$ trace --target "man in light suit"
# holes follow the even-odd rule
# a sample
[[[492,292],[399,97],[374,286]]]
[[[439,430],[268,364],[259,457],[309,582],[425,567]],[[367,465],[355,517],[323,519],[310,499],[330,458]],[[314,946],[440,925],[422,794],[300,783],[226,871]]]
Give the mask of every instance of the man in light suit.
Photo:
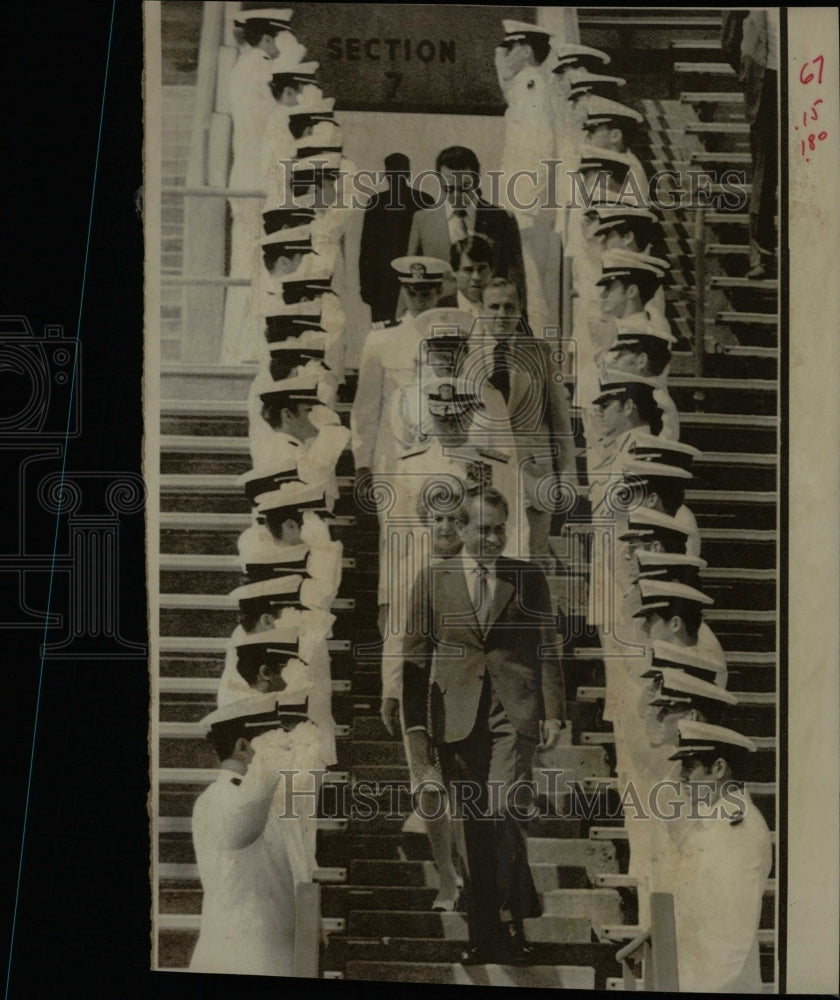
[[[468,148],[455,146],[443,150],[437,157],[436,168],[447,196],[443,202],[438,197],[435,207],[420,210],[413,216],[407,254],[432,256],[446,261],[450,259],[451,248],[477,233],[490,239],[494,251],[494,274],[508,278],[515,283],[525,309],[525,278],[519,229],[512,215],[503,209],[482,199],[479,188],[480,166],[475,153]],[[454,294],[455,289],[444,288],[444,295]]]
[[[550,555],[548,543],[557,490],[561,483],[573,484],[576,476],[575,449],[568,396],[564,387],[558,361],[551,342],[531,335],[525,327],[521,304],[515,284],[509,280],[494,278],[486,286],[482,294],[483,331],[474,330],[471,336],[471,372],[488,380],[505,398],[519,464],[520,489],[524,491],[529,524],[530,552],[533,557]],[[509,443],[500,439],[497,443],[501,448]]]
[[[464,964],[532,961],[532,952],[524,936],[524,918],[540,915],[540,906],[529,870],[523,824],[532,804],[521,782],[530,780],[535,749],[553,749],[566,722],[563,672],[555,650],[558,638],[545,577],[537,566],[500,556],[506,540],[507,501],[496,489],[470,490],[458,514],[458,533],[463,545],[462,555],[422,569],[412,591],[412,608],[403,648],[403,706],[405,729],[415,761],[431,764],[433,747],[437,748],[443,777],[455,797],[455,813],[463,816],[469,879],[467,914],[470,946],[460,958]]]

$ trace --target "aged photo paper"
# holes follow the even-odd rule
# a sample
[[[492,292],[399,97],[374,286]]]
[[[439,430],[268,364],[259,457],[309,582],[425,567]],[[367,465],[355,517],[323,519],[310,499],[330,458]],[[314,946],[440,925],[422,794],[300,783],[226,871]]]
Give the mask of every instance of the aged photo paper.
[[[830,994],[838,991],[838,496],[840,492],[838,314],[840,75],[837,8],[649,8],[161,1],[144,3],[145,446],[150,656],[151,969],[158,971],[491,986]]]

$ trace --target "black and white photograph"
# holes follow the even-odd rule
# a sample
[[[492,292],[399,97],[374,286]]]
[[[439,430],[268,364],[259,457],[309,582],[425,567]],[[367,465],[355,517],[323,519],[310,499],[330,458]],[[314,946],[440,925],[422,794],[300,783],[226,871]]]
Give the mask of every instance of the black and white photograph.
[[[837,10],[670,8],[162,1],[144,3],[144,461],[149,642],[150,970],[161,973],[541,988],[763,994],[830,991],[838,944],[808,894],[837,884],[836,842],[806,835],[803,816],[836,812],[837,735],[824,677],[836,675],[835,522],[822,541],[808,505],[822,455],[837,448],[827,385],[809,397],[815,357],[836,364],[836,288],[813,287],[800,259],[837,256]],[[823,433],[822,449],[793,443]]]

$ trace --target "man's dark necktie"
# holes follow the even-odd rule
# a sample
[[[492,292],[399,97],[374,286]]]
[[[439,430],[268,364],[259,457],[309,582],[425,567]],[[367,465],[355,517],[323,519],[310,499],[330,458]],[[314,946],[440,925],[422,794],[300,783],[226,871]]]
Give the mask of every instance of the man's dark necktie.
[[[510,354],[508,344],[504,341],[498,341],[494,348],[493,355],[493,368],[489,381],[503,396],[506,403],[508,402],[510,393],[510,384],[509,361]]]

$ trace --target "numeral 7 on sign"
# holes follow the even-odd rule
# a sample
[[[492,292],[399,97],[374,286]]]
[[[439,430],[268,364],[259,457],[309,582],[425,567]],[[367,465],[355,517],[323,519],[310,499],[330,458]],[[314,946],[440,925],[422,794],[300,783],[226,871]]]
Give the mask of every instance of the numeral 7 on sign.
[[[384,75],[389,82],[389,86],[386,95],[386,100],[395,100],[397,91],[403,77],[402,73],[395,71],[387,71]]]

